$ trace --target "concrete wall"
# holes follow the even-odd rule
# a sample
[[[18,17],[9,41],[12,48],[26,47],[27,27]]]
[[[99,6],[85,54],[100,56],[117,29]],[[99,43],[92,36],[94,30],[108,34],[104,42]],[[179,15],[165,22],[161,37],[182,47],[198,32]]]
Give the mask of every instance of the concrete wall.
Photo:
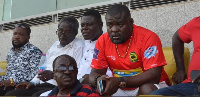
[[[0,0],[0,21],[2,21],[3,17],[3,13],[4,9],[3,11],[4,7],[3,9],[4,4],[4,0]]]
[[[198,2],[180,3],[169,5],[161,6],[149,8],[148,9],[136,10],[131,11],[133,19],[135,24],[138,25],[142,26],[151,30],[158,34],[161,39],[164,48],[165,47],[171,46],[171,40],[172,36],[176,30],[191,19],[200,15],[200,1],[196,1]],[[57,23],[51,23],[53,24],[48,24],[37,26],[35,26],[31,27],[32,30],[30,42],[38,47],[45,53],[50,47],[53,43],[54,41],[58,40],[57,36],[56,36],[55,32],[57,28]],[[11,31],[6,31],[0,32],[0,61],[6,60],[6,55],[12,46],[11,43],[12,31],[10,30]],[[103,31],[106,31],[105,22],[105,18],[103,14],[102,17],[104,24]],[[192,45],[192,43],[188,44],[190,45],[185,45],[185,46],[190,48],[191,53],[193,52]],[[77,37],[82,39],[82,37],[79,29],[79,33]]]

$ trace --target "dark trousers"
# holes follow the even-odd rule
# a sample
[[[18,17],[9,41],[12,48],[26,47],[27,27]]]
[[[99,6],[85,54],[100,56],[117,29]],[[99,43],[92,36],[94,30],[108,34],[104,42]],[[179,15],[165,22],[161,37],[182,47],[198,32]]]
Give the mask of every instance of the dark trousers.
[[[10,91],[5,94],[5,96],[39,96],[43,93],[47,91],[52,90],[55,86],[51,84],[47,83],[44,83],[40,84],[34,87],[32,87],[29,89],[19,89]]]
[[[4,96],[6,93],[15,89],[15,87],[7,87],[4,91],[4,87],[0,87],[0,96]]]
[[[181,83],[176,85],[175,85],[164,88],[159,89],[152,92],[151,91],[151,95],[157,95],[172,96],[185,96],[189,97],[192,96],[199,97],[200,93],[198,90],[198,84],[194,83],[196,84],[188,83]]]

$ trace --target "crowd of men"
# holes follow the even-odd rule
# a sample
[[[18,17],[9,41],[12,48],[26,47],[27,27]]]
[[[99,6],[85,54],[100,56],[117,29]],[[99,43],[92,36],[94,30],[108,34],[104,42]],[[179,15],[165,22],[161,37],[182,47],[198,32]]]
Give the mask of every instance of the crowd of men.
[[[130,11],[127,6],[118,4],[110,7],[107,12],[105,17],[107,32],[102,32],[103,22],[100,13],[96,10],[90,9],[85,12],[81,18],[80,22],[82,35],[84,39],[83,41],[75,37],[78,33],[79,23],[76,18],[70,16],[64,17],[59,21],[57,30],[55,34],[58,36],[58,41],[55,41],[46,53],[46,68],[43,72],[38,72],[39,63],[43,52],[38,48],[29,42],[31,31],[30,27],[24,23],[16,24],[13,31],[12,42],[13,46],[7,55],[7,70],[6,74],[0,77],[0,96],[47,96],[51,97],[62,96],[122,96],[153,95],[182,96],[198,95],[200,92],[199,82],[200,75],[196,75],[195,79],[191,79],[190,72],[200,69],[200,65],[198,65],[198,58],[200,58],[199,48],[200,44],[199,40],[200,32],[200,17],[196,17],[186,24],[179,28],[172,38],[172,45],[177,67],[177,71],[173,76],[173,81],[177,84],[171,86],[169,79],[163,67],[167,64],[162,49],[161,41],[157,34],[150,30],[134,24],[134,21],[131,17]],[[192,40],[194,44],[194,52],[189,66],[188,75],[186,76],[184,65],[183,53],[184,51],[184,43],[190,43]]]

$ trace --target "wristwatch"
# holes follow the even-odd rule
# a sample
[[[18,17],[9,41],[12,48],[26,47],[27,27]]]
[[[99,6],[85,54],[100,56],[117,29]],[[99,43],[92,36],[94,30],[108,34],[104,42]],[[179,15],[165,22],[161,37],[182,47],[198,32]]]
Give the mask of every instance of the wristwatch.
[[[125,88],[126,87],[126,83],[124,79],[124,77],[120,77],[120,83],[119,87],[121,88]]]
[[[15,86],[15,84],[12,78],[10,80],[10,86]]]

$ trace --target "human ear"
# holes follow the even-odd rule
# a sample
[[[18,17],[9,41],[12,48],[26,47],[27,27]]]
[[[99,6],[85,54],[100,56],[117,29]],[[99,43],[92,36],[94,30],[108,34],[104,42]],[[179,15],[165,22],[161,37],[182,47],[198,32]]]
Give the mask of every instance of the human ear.
[[[54,71],[52,74],[53,79],[56,80]]]
[[[130,25],[132,26],[134,22],[133,18],[130,18]]]
[[[100,22],[99,24],[100,28],[101,30],[103,26],[103,22]]]

